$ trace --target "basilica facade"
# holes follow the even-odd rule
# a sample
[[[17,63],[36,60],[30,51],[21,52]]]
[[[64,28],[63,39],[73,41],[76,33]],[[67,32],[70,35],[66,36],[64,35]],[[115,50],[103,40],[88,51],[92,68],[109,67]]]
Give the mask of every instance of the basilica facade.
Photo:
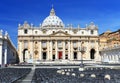
[[[69,25],[65,26],[65,25],[61,19],[57,16],[56,16],[54,8],[52,8],[48,17],[46,17],[40,26],[37,27],[32,24],[30,24],[26,22],[22,25],[19,24],[18,31],[18,51],[20,62],[26,62],[30,63],[42,61],[59,61],[63,60],[74,61],[78,61],[82,59],[88,61],[94,61],[94,62],[102,60],[100,58],[98,45],[99,37],[98,31],[98,27],[92,22],[84,28],[79,27],[81,26],[75,27],[74,27],[71,25]]]

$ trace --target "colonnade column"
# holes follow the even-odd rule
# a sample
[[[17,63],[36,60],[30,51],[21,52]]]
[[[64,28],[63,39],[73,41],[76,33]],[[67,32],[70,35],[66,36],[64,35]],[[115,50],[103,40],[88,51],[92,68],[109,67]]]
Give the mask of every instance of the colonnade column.
[[[7,56],[8,58],[7,53],[7,43],[5,41],[5,45],[4,50],[5,48],[4,53],[4,64],[7,64]]]
[[[2,66],[2,44],[0,44],[0,66]],[[2,43],[2,42],[1,41],[1,43]]]

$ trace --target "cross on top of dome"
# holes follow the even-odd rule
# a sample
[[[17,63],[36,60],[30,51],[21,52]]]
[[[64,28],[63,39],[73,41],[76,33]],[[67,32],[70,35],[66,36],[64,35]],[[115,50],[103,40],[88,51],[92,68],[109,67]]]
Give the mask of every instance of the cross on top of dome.
[[[53,6],[52,4],[52,8],[50,12],[50,16],[55,16],[55,11],[53,7]]]

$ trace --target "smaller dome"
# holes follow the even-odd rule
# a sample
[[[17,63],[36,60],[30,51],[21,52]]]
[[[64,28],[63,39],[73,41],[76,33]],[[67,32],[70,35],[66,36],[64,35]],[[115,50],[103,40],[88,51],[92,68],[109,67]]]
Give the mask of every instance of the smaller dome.
[[[112,31],[108,30],[104,33],[112,33],[110,32]]]
[[[52,8],[50,12],[50,15],[47,17],[45,19],[42,24],[42,27],[50,27],[48,26],[55,27],[64,27],[64,25],[62,21],[59,17],[55,15],[55,12],[53,8]]]
[[[92,22],[91,22],[89,26],[86,27],[91,30],[95,30],[99,28]]]

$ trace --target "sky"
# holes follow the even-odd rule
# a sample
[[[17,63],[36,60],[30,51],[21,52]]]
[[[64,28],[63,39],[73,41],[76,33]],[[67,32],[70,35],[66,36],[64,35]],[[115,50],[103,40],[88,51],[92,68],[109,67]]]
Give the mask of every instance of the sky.
[[[120,0],[0,0],[0,29],[4,30],[2,31],[7,31],[11,39],[17,48],[17,40],[18,28],[18,24],[23,24],[25,20],[26,21],[31,24],[31,23],[35,25],[33,26],[39,26],[48,15],[53,5],[57,16],[61,18],[65,25],[70,24],[74,25],[73,26],[73,27],[77,27],[78,24],[82,27],[84,28],[86,24],[91,24],[89,23],[94,22],[94,24],[98,26],[99,31],[99,35],[100,34],[108,30],[115,31],[119,29],[120,29]]]

